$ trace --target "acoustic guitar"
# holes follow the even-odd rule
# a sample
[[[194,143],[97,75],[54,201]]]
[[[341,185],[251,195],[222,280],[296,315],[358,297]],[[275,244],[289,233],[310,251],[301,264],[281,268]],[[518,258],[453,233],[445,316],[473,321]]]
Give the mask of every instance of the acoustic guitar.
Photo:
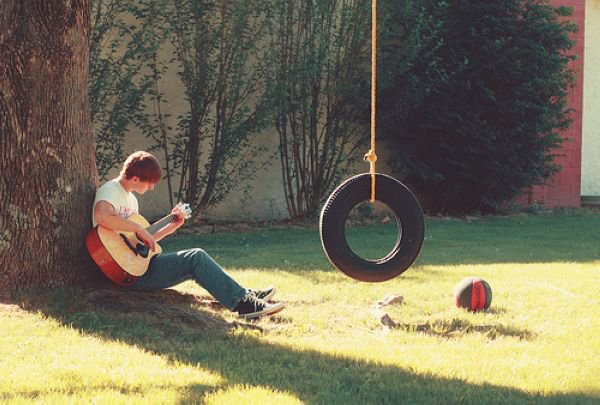
[[[110,280],[118,284],[127,286],[132,284],[147,271],[150,260],[163,251],[157,243],[155,251],[151,251],[137,236],[134,232],[115,231],[97,224],[87,235],[85,242],[89,253],[93,260]],[[144,217],[138,214],[134,214],[126,218],[143,226],[152,235],[175,220],[175,214],[170,214],[162,218],[151,225]],[[180,203],[175,207],[186,219],[190,217],[191,211],[189,204]]]

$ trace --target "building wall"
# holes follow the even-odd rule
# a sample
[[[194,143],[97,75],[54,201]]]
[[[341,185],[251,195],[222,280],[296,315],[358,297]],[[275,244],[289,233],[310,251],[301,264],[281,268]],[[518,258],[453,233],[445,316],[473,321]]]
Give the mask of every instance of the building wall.
[[[585,30],[584,73],[583,120],[582,139],[582,173],[581,196],[600,197],[600,0],[587,0],[586,5]]]
[[[256,142],[268,148],[263,156],[264,168],[256,173],[253,178],[244,179],[237,190],[233,190],[221,203],[204,214],[211,219],[245,220],[280,219],[287,217],[286,204],[283,191],[279,158],[276,147],[277,134],[272,131],[266,131],[256,137]],[[166,179],[156,184],[155,191],[138,197],[141,212],[150,218],[158,217],[171,211],[168,186]],[[182,95],[184,91],[180,81],[171,71],[164,80],[164,90],[168,104],[162,107],[172,115],[165,119],[165,125],[176,128],[176,115],[180,112],[189,109]],[[133,129],[126,138],[125,149],[126,154],[148,147],[148,142],[141,133]],[[160,151],[154,154],[164,167],[165,161],[164,154]],[[179,176],[175,176],[172,183],[175,188],[179,186]],[[112,177],[117,176],[120,169],[114,169],[111,173]]]
[[[263,147],[265,151],[258,159],[262,168],[253,173],[251,177],[241,180],[239,187],[231,192],[218,204],[203,214],[206,218],[216,220],[238,220],[242,221],[284,219],[289,217],[283,186],[281,163],[278,150],[279,136],[274,128],[268,128],[253,139],[254,143]],[[163,122],[166,127],[177,128],[177,115],[189,111],[190,106],[185,99],[185,88],[177,74],[178,67],[171,65],[159,82],[159,91],[165,94],[161,110],[164,115]],[[149,218],[157,218],[169,212],[171,208],[167,180],[162,180],[155,187],[154,191],[138,197],[141,212]],[[135,151],[149,148],[151,143],[139,129],[132,127],[125,138],[124,151],[126,155]],[[352,157],[350,175],[369,171],[369,166],[363,162],[362,157],[370,149],[366,145],[364,150],[360,150]],[[390,174],[385,164],[386,152],[378,149],[379,160],[377,166],[379,172]],[[158,53],[161,60],[169,60],[173,55],[173,50],[168,44]],[[164,151],[155,151],[155,155],[163,167],[165,167]],[[179,176],[174,176],[172,185],[176,191],[180,180]],[[120,167],[110,171],[108,178],[117,177]],[[153,105],[148,105],[149,113],[153,112]],[[130,22],[135,25],[135,18]],[[367,134],[370,128],[365,128]]]
[[[241,181],[239,187],[231,192],[217,205],[204,213],[204,217],[215,220],[243,221],[285,219],[289,217],[283,186],[281,164],[278,150],[279,136],[274,128],[268,128],[254,139],[255,143],[265,148],[264,153],[258,157],[262,168],[248,178]],[[165,102],[161,107],[163,114],[171,114],[163,118],[164,125],[173,128],[177,127],[177,115],[189,110],[189,106],[185,100],[184,93],[185,89],[174,68],[167,71],[159,86],[164,95]],[[154,191],[138,197],[141,212],[148,218],[158,218],[171,210],[167,180],[162,180],[155,187]],[[126,155],[135,151],[147,149],[151,142],[137,129],[133,127],[125,138],[124,150]],[[352,160],[352,167],[349,171],[352,175],[368,171],[370,166],[362,161],[363,155],[368,152],[368,145],[362,150],[358,150]],[[390,174],[389,170],[385,165],[386,151],[377,149],[379,159],[377,166],[379,172]],[[155,155],[164,168],[165,159],[163,151],[156,151]],[[164,59],[170,58],[172,50],[168,48],[161,53]],[[112,178],[119,174],[120,167],[112,170],[107,177]],[[175,176],[172,183],[175,190],[179,184],[179,176]],[[365,128],[365,134],[370,129]]]

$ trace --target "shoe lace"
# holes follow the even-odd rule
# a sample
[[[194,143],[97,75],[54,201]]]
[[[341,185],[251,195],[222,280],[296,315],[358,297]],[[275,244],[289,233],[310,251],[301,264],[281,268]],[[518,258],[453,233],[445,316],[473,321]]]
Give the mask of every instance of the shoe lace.
[[[262,301],[255,296],[252,292],[249,292],[244,296],[243,301],[253,305],[256,309],[257,308],[264,305]]]

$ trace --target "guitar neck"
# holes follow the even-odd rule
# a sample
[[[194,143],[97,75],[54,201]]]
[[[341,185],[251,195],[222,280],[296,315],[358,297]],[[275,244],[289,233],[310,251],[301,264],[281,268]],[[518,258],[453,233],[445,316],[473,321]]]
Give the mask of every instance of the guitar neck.
[[[153,234],[167,225],[175,221],[175,216],[171,214],[170,214],[159,220],[154,223],[147,228],[145,229],[151,234]]]

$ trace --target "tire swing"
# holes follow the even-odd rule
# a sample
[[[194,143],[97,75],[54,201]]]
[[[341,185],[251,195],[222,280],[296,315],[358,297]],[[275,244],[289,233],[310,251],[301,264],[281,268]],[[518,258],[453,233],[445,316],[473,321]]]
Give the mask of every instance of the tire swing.
[[[389,176],[376,172],[375,165],[377,158],[375,151],[375,111],[376,89],[376,0],[372,0],[371,99],[371,148],[364,157],[370,164],[370,172],[357,175],[347,180],[335,189],[326,202],[321,212],[319,226],[322,245],[326,255],[332,264],[346,275],[357,280],[367,282],[381,282],[389,280],[405,272],[415,261],[423,245],[425,228],[423,213],[418,201],[410,190],[401,182]],[[365,259],[359,256],[351,249],[346,238],[346,221],[352,209],[367,200],[372,203],[378,201],[386,205],[394,214],[398,228],[398,234],[394,247],[385,257],[375,260]]]

